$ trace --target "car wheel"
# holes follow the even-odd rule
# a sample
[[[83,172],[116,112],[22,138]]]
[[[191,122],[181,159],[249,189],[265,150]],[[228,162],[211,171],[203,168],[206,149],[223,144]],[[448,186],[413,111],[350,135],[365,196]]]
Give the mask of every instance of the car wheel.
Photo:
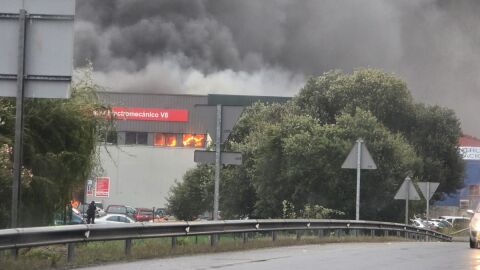
[[[470,242],[470,248],[477,248],[477,242],[476,241],[472,241],[471,238],[469,242]]]

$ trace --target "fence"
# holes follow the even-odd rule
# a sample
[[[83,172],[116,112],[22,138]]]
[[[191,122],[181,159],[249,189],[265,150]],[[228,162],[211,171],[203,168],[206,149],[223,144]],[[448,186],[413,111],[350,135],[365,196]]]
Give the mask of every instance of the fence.
[[[267,232],[271,233],[272,241],[276,241],[278,231],[296,231],[297,239],[301,239],[302,233],[306,231],[317,231],[320,236],[326,235],[332,231],[338,236],[343,232],[355,236],[376,235],[402,237],[419,241],[452,241],[451,237],[437,232],[396,223],[368,221],[336,220],[309,220],[270,219],[268,220],[237,220],[182,222],[150,223],[91,225],[72,225],[49,227],[20,228],[0,230],[0,250],[11,249],[17,255],[20,248],[25,248],[58,244],[68,244],[67,259],[70,263],[74,259],[75,243],[94,241],[125,240],[125,255],[131,254],[132,240],[137,239],[172,237],[172,247],[176,245],[176,237],[181,236],[211,235],[211,244],[216,245],[221,234],[236,233],[242,233],[244,242],[248,233]]]

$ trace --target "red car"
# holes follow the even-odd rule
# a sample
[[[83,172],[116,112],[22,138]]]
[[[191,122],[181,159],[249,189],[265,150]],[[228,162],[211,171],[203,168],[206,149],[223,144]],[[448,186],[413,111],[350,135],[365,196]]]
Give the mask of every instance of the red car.
[[[153,210],[148,208],[136,208],[136,212],[133,216],[134,219],[139,222],[149,221],[153,219]]]

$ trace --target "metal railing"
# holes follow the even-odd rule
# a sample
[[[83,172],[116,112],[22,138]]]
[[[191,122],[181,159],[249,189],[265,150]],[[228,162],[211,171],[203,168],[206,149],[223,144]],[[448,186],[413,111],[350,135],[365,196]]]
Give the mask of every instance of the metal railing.
[[[244,243],[246,240],[245,235],[249,233],[264,232],[271,232],[273,242],[277,239],[277,231],[295,231],[299,240],[304,231],[318,231],[319,236],[334,234],[338,236],[343,233],[356,236],[374,235],[402,237],[419,241],[451,241],[453,237],[433,231],[397,223],[378,222],[372,221],[301,219],[269,219],[267,220],[238,220],[150,223],[90,225],[72,225],[48,227],[21,228],[0,230],[0,250],[7,249],[12,249],[14,254],[18,254],[19,248],[25,248],[61,244],[68,244],[67,260],[71,262],[74,258],[75,243],[96,241],[125,240],[125,255],[131,255],[132,239],[140,239],[166,237],[172,237],[172,247],[176,242],[176,237],[183,236],[212,235],[210,244],[215,245],[219,239],[217,235],[233,233],[243,233]]]

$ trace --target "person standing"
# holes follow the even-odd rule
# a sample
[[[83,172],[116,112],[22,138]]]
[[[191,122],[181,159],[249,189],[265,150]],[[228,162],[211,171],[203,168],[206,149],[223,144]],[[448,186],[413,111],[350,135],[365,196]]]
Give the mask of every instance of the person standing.
[[[87,224],[94,224],[95,217],[96,211],[96,205],[94,201],[92,201],[89,205],[87,211]]]

